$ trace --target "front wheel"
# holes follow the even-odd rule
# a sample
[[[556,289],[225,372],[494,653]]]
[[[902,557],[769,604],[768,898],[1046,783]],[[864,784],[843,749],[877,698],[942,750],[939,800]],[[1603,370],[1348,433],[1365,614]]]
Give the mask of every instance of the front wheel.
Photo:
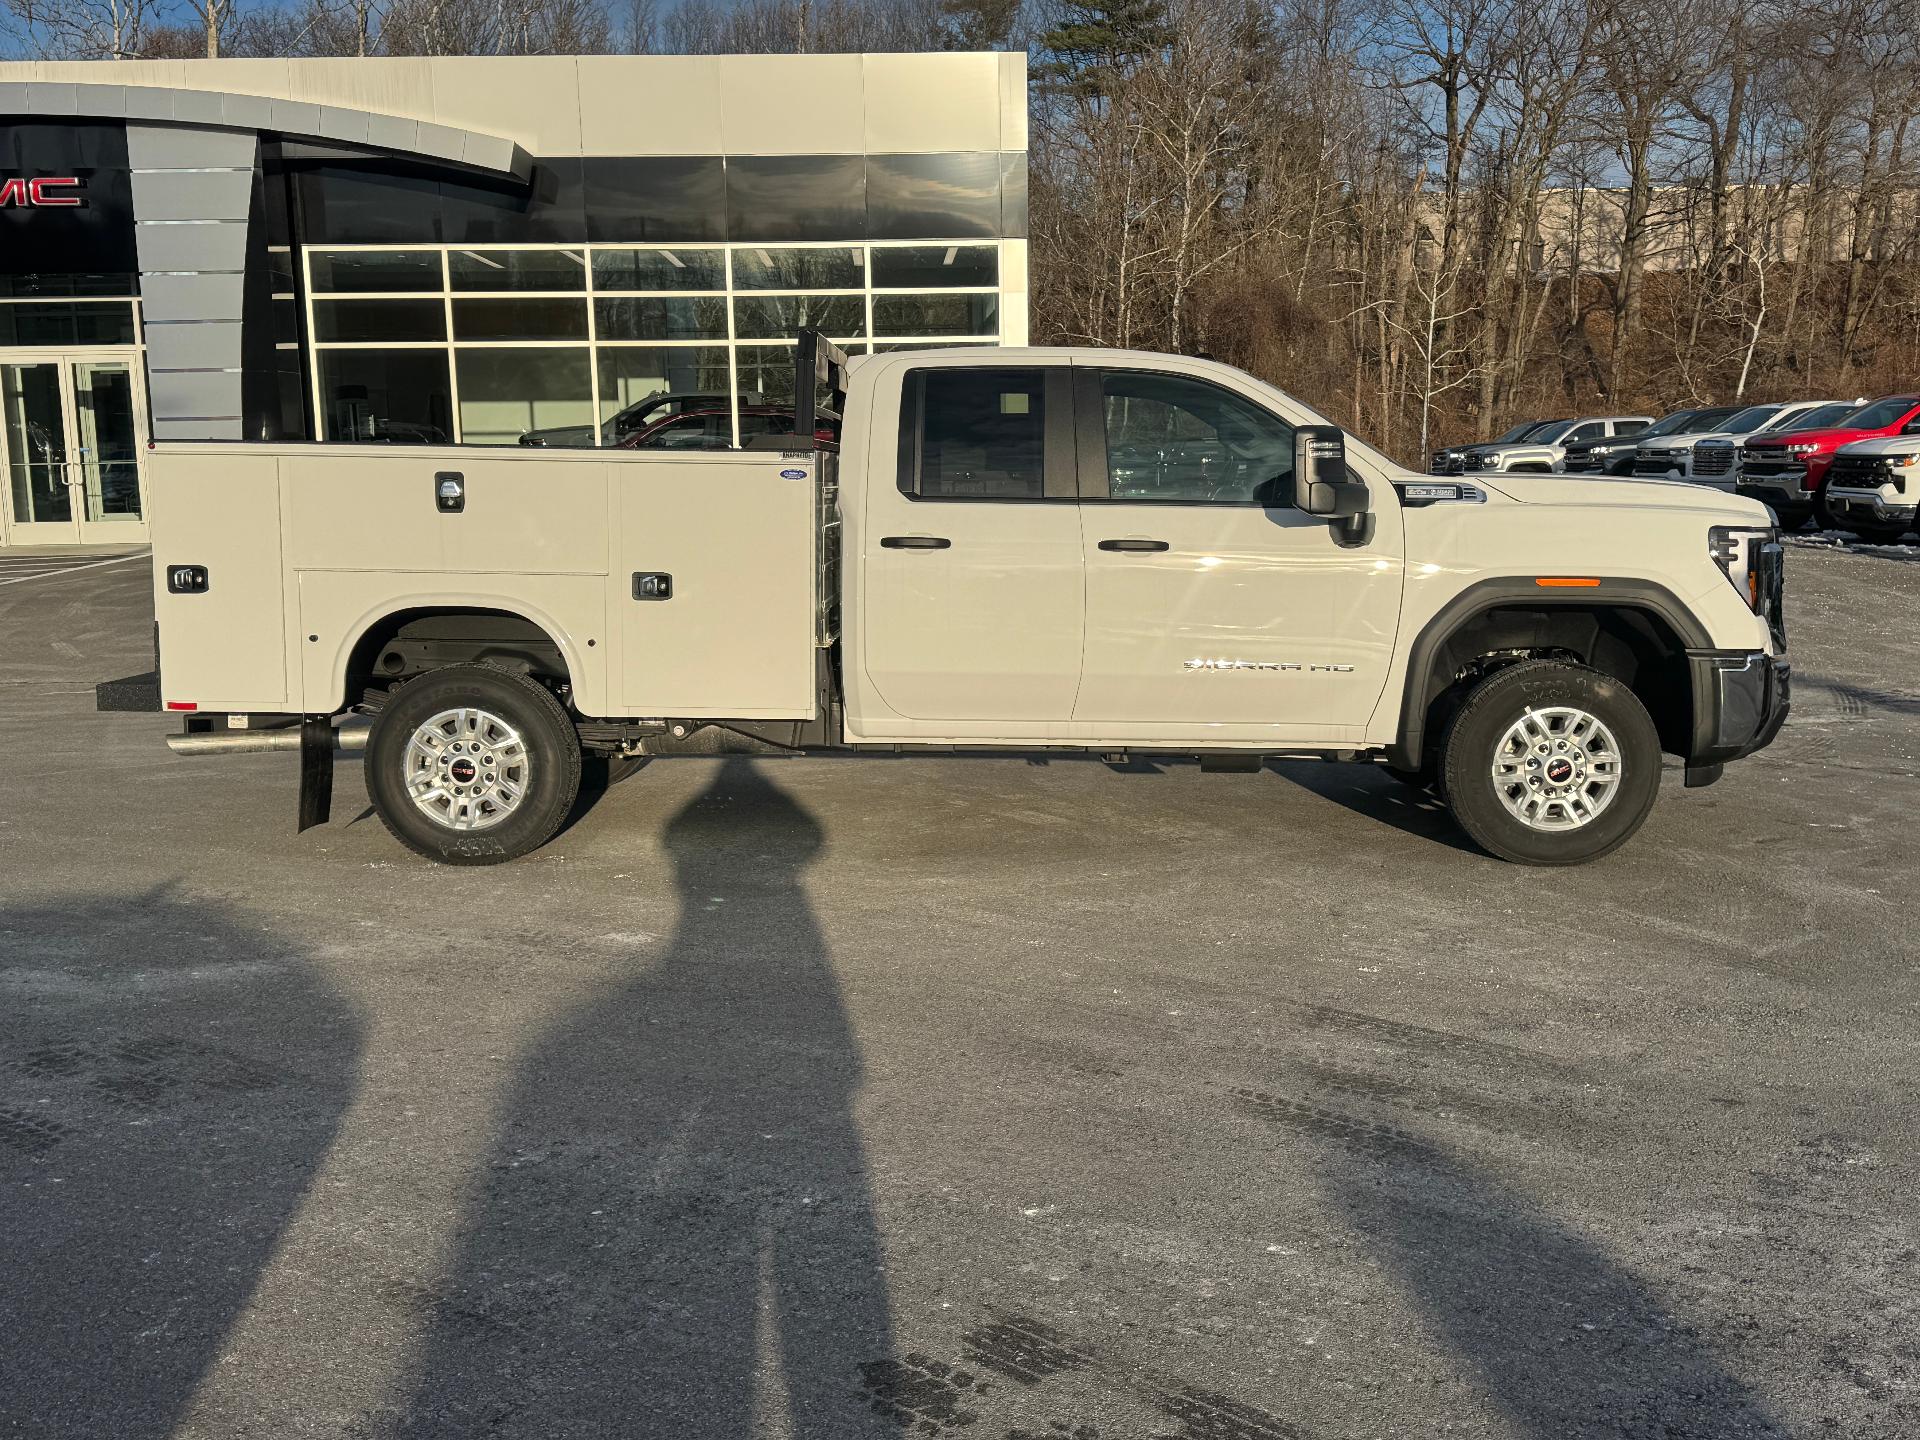
[[[1619,680],[1586,667],[1557,661],[1526,661],[1503,668],[1477,684],[1452,720],[1442,747],[1444,795],[1456,819],[1474,841],[1499,858],[1531,865],[1571,865],[1597,859],[1620,847],[1642,826],[1657,796],[1662,752],[1656,727],[1639,699]]]
[[[545,687],[526,675],[487,664],[462,664],[431,671],[396,689],[374,720],[366,753],[366,779],[373,806],[390,833],[415,852],[446,864],[496,864],[529,853],[553,837],[573,806],[581,781],[582,757],[577,735],[565,710]]]

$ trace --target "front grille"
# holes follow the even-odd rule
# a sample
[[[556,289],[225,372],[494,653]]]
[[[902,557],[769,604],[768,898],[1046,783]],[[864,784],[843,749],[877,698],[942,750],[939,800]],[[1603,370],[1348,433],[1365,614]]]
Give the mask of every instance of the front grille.
[[[1433,454],[1430,473],[1437,475],[1448,475],[1461,473],[1464,467],[1461,455],[1457,451],[1447,450],[1437,450]]]
[[[1468,471],[1481,471],[1492,467],[1496,463],[1491,456],[1480,454],[1471,454],[1465,457],[1463,468]]]
[[[1802,470],[1804,466],[1797,457],[1790,457],[1780,450],[1747,448],[1742,451],[1742,474],[1749,478],[1777,477]]]
[[[1734,455],[1732,446],[1700,447],[1696,449],[1692,468],[1696,476],[1718,476],[1730,473],[1733,465]]]
[[[1829,487],[1837,486],[1875,490],[1895,479],[1884,459],[1876,456],[1859,457],[1837,456],[1831,463],[1828,473]]]
[[[1564,460],[1564,470],[1569,473],[1590,473],[1599,471],[1602,467],[1603,461],[1600,457],[1590,452],[1569,453]]]
[[[1641,451],[1635,456],[1632,473],[1650,475],[1663,475],[1678,462],[1675,452],[1663,450],[1657,451]]]

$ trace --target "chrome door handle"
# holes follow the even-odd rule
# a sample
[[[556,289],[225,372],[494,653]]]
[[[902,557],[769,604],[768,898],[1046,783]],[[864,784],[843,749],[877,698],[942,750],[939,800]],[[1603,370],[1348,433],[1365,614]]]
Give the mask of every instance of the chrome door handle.
[[[1170,550],[1170,543],[1162,540],[1142,539],[1111,539],[1098,542],[1098,548],[1103,551],[1132,553],[1155,552],[1164,552]]]
[[[950,548],[951,542],[948,538],[912,535],[914,536],[884,536],[880,541],[882,548],[895,549],[916,549],[933,550]]]

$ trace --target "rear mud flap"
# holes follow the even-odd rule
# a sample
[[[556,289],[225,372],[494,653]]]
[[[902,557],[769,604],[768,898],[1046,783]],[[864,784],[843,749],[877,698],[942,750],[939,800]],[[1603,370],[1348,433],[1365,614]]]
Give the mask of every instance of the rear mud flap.
[[[330,818],[334,773],[335,734],[331,719],[309,717],[302,722],[300,750],[300,768],[297,833],[328,823]]]

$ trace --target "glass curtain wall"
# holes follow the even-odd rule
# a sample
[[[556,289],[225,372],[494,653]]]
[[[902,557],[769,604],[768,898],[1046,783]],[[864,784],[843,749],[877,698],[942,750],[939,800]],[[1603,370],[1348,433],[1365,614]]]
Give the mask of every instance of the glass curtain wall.
[[[792,404],[791,336],[803,326],[822,330],[850,353],[941,345],[999,343],[999,245],[991,241],[796,245],[581,245],[317,247],[305,251],[315,408],[322,440],[432,443],[588,445],[647,444],[660,422],[690,410],[718,410],[737,441],[742,408]]]

